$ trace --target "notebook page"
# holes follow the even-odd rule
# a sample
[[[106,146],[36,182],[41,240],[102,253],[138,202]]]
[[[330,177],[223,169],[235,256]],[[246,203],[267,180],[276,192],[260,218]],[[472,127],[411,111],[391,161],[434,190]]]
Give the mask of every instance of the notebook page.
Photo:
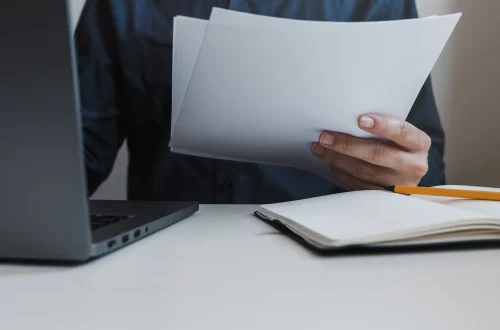
[[[353,240],[364,237],[385,235],[389,233],[411,230],[417,230],[421,227],[432,226],[458,221],[486,218],[483,214],[446,206],[411,197],[384,191],[360,191],[358,192],[350,192],[282,203],[262,205],[261,208],[291,220],[297,224],[332,240]]]
[[[472,211],[491,216],[500,217],[500,201],[490,201],[478,200],[464,199],[448,197],[432,196],[416,195],[412,195],[412,197],[418,198],[442,204],[448,206],[466,210]],[[443,186],[436,186],[442,188],[453,189],[476,190],[491,191],[496,192],[500,192],[500,188],[488,187],[473,186],[453,185],[447,185]]]

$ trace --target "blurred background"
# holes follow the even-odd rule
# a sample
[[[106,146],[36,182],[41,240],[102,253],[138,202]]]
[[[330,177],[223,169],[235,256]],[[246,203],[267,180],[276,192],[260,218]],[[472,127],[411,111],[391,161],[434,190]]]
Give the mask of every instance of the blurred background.
[[[436,99],[447,137],[445,161],[448,184],[459,184],[500,187],[500,174],[496,168],[500,163],[500,122],[500,49],[500,39],[497,28],[500,17],[500,0],[416,0],[420,16],[438,15],[451,13],[462,12],[462,18],[435,66],[431,75],[433,80]],[[126,149],[122,148],[110,177],[91,198],[102,199],[126,199],[126,180],[127,154]],[[85,0],[71,0],[73,25],[76,25]]]

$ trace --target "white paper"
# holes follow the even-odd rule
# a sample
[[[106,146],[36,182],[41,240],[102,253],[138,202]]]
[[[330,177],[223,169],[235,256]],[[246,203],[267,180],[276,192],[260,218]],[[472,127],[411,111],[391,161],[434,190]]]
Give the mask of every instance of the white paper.
[[[213,158],[291,166],[309,171],[324,177],[331,177],[328,166],[314,157],[310,151],[311,144],[317,141],[322,130],[332,130],[362,137],[373,137],[357,127],[357,118],[370,111],[402,119],[406,118],[421,88],[452,32],[461,15],[457,14],[431,18],[383,22],[351,23],[312,22],[264,17],[214,9],[212,18],[206,24],[204,37],[193,69],[184,68],[176,71],[174,84],[181,81],[174,94],[175,103],[173,125],[173,132],[170,146],[173,152]],[[201,21],[197,29],[191,23],[189,29],[196,29],[196,37],[186,37],[191,44],[183,50],[175,53],[175,61],[179,59],[179,54],[198,48],[195,44],[204,30]],[[179,23],[176,27],[175,47],[179,46],[180,36],[186,34]],[[188,75],[189,83],[179,111],[178,106]]]
[[[172,77],[172,114],[171,123],[172,131],[175,126],[176,120],[180,112],[183,100],[190,81],[191,75],[195,65],[205,32],[208,21],[189,17],[177,16],[174,19],[173,48]]]
[[[214,23],[238,26],[243,26],[256,28],[275,29],[297,29],[302,30],[306,29],[311,32],[316,31],[328,31],[328,29],[336,29],[335,25],[353,24],[352,22],[317,21],[307,21],[295,19],[268,16],[236,11],[216,7],[211,11],[210,23]],[[381,23],[378,21],[365,21],[363,22],[356,22],[355,24],[363,24],[368,25]],[[386,24],[397,23],[403,21],[408,21],[408,19],[404,19],[400,20],[394,20],[383,22]],[[420,20],[434,18],[440,16],[436,15],[433,15],[422,18],[414,18]]]

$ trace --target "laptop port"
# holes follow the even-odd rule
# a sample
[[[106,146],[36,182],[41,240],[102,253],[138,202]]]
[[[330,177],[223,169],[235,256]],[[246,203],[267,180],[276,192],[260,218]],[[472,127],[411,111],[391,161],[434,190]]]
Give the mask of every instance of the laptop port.
[[[114,247],[116,243],[116,241],[114,240],[110,240],[112,241],[109,241],[107,245],[108,247],[108,249],[110,249]]]
[[[134,238],[138,238],[139,237],[141,233],[139,229],[137,229],[134,233]]]
[[[122,236],[122,243],[127,243],[129,240],[129,236],[130,235],[126,234]]]

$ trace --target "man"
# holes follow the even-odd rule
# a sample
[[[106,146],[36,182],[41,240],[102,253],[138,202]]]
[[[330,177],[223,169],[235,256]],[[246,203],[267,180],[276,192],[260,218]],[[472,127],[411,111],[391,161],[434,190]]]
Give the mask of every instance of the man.
[[[333,132],[323,132],[310,151],[332,167],[332,175],[342,186],[337,186],[312,174],[286,167],[225,161],[174,154],[168,150],[170,132],[173,16],[180,15],[208,19],[213,6],[265,15],[298,19],[340,21],[365,21],[406,19],[418,17],[414,0],[87,0],[75,34],[77,48],[87,175],[90,195],[106,179],[112,169],[118,149],[126,139],[129,152],[128,183],[128,198],[139,200],[196,200],[202,203],[268,203],[298,199],[358,189],[380,189],[388,185],[436,185],[445,183],[443,158],[444,146],[444,134],[436,108],[430,80],[425,83],[412,109],[407,122],[368,114],[359,119],[360,127],[375,134],[388,138],[392,143],[383,143],[368,139],[360,139]]]

